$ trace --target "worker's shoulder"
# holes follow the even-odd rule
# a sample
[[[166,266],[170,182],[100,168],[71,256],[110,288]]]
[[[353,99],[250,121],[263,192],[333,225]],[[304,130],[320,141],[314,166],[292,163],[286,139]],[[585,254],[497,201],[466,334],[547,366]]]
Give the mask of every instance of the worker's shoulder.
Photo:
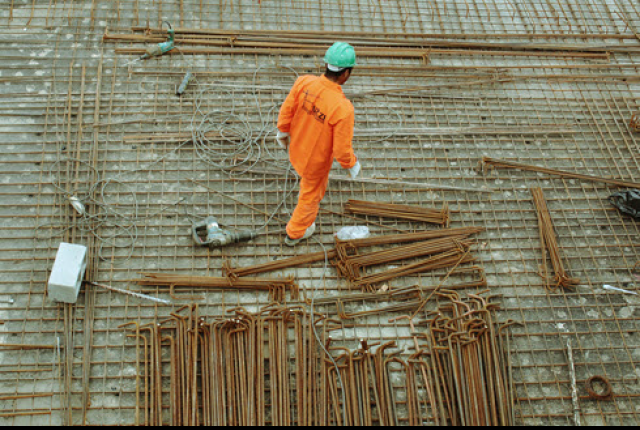
[[[346,116],[352,114],[354,114],[355,110],[353,105],[351,101],[343,94],[343,96],[338,99],[338,108],[341,113]]]
[[[296,81],[296,85],[307,85],[317,81],[319,77],[312,75],[305,75],[298,77]]]

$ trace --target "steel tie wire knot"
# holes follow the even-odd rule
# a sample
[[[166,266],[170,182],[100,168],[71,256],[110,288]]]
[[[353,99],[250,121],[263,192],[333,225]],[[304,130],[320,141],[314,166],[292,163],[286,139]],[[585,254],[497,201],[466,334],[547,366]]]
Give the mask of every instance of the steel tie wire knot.
[[[640,132],[640,112],[638,112],[633,115],[630,122],[630,126],[632,130],[636,132]]]
[[[588,393],[590,398],[594,400],[609,401],[614,399],[613,387],[610,382],[606,377],[602,376],[592,376],[586,383],[586,389]],[[604,385],[604,391],[599,392],[599,393],[594,390],[594,382],[598,382]]]

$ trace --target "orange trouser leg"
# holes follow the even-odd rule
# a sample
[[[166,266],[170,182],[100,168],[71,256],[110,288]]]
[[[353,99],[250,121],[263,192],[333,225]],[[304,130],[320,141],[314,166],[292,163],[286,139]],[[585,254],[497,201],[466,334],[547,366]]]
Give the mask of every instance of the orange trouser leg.
[[[315,221],[319,211],[320,203],[324,197],[328,186],[328,177],[317,179],[308,179],[302,178],[300,184],[300,192],[297,206],[290,221],[287,226],[287,233],[291,239],[299,239],[303,237],[306,231]]]

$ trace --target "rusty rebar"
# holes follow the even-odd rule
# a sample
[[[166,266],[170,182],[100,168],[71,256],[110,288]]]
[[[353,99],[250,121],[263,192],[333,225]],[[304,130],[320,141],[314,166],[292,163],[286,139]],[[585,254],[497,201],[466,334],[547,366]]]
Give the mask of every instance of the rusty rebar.
[[[550,291],[555,291],[560,287],[573,291],[576,286],[580,284],[580,280],[570,277],[565,269],[562,259],[553,223],[543,192],[541,188],[533,188],[531,190],[536,208],[541,237],[541,244],[543,252],[543,263],[546,273],[546,256],[548,251],[551,260],[555,275],[552,281],[547,278],[547,286]]]
[[[144,342],[143,353],[139,352],[137,360],[137,387],[138,409],[145,408],[145,424],[161,426],[169,422],[174,425],[265,425],[270,416],[273,425],[316,425],[325,418],[316,410],[317,378],[322,377],[321,368],[322,357],[317,350],[318,346],[311,325],[319,322],[317,315],[312,315],[302,306],[284,307],[275,303],[254,314],[242,308],[231,309],[231,317],[218,317],[209,322],[201,316],[198,305],[186,306],[171,314],[171,318],[139,327],[133,322],[120,327],[135,326],[137,336]],[[170,389],[170,404],[163,403],[163,395],[168,380]],[[295,349],[288,349],[293,342]],[[169,352],[168,363],[164,358]],[[170,420],[165,420],[168,412]]]
[[[640,132],[640,112],[635,114],[634,114],[631,119],[629,125],[632,130],[636,132]]]
[[[345,206],[345,210],[354,214],[374,216],[398,219],[436,224],[448,227],[450,220],[450,211],[448,206],[445,202],[442,209],[425,208],[417,206],[394,204],[376,202],[353,200],[349,200]]]
[[[582,174],[530,165],[525,164],[512,161],[489,158],[490,157],[484,157],[480,164],[481,169],[490,168],[494,168],[513,169],[525,171],[529,171],[548,174],[549,175],[595,182],[603,183],[616,186],[628,188],[640,188],[640,183],[637,183],[621,180]]]

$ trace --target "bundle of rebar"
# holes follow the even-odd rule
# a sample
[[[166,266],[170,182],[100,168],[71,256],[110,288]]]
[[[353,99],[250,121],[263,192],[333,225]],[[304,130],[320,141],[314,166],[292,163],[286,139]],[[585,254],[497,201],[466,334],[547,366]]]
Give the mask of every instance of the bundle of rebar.
[[[425,305],[425,293],[433,293],[440,290],[441,286],[428,286],[416,285],[414,286],[395,289],[385,288],[374,293],[353,294],[329,297],[315,300],[315,306],[335,305],[338,316],[343,320],[348,320],[368,316],[396,312],[413,311]],[[462,290],[486,288],[488,284],[484,270],[478,266],[454,270],[447,276],[456,275],[474,275],[475,280],[466,282],[447,285],[447,290]],[[383,303],[392,302],[393,304],[383,307],[365,310],[361,310],[364,301],[368,307],[375,303]],[[355,310],[348,311],[347,306]]]
[[[372,237],[363,239],[358,239],[343,241],[336,239],[338,244],[352,248],[356,248],[394,244],[398,244],[465,235],[470,235],[482,232],[484,228],[470,227],[472,228],[464,228],[446,229],[413,233],[385,235]],[[291,268],[323,261],[327,258],[331,260],[337,257],[337,250],[328,250],[326,255],[324,251],[306,254],[256,265],[235,268],[225,263],[224,268],[229,277],[235,278],[275,271],[279,271]]]
[[[323,402],[326,397],[326,388],[321,382],[322,355],[312,328],[319,318],[308,313],[302,308],[289,308],[272,305],[255,314],[240,308],[231,310],[233,317],[207,320],[201,316],[197,305],[191,305],[173,313],[170,319],[136,328],[138,358],[136,424],[184,426],[264,426],[268,424],[276,426],[309,426],[326,424]],[[321,340],[326,336],[321,330]]]
[[[414,338],[416,352],[408,362],[410,366],[407,397],[410,416],[414,417],[413,425],[422,425],[420,417],[428,416],[427,421],[437,425],[470,426],[511,426],[515,424],[514,407],[514,392],[510,354],[510,339],[506,329],[516,323],[510,322],[500,327],[496,324],[495,313],[499,306],[480,296],[469,294],[470,299],[464,300],[455,292],[443,290],[439,295],[451,301],[440,306],[432,320],[428,321],[429,329],[422,338],[427,339],[427,347],[420,346],[416,334]]]
[[[395,342],[389,342],[380,346],[375,353],[371,352],[366,341],[361,340],[361,349],[353,351],[343,348],[331,348],[335,351],[344,352],[335,358],[339,370],[332,366],[326,366],[323,373],[327,390],[325,402],[328,407],[328,425],[343,426],[370,426],[377,425],[386,427],[399,425],[396,395],[390,372],[392,363],[399,363],[406,366],[403,361],[397,358],[398,352],[387,354],[385,350],[395,347]],[[338,370],[342,382],[343,386],[339,385]]]
[[[284,302],[286,299],[286,291],[290,292],[292,301],[298,299],[299,288],[292,278],[243,278],[239,279],[227,277],[203,277],[171,274],[155,273],[142,273],[144,278],[131,280],[142,286],[161,286],[170,287],[171,291],[171,296],[175,298],[174,288],[181,287],[189,287],[194,289],[211,290],[235,290],[268,291],[271,295],[272,301]]]
[[[464,236],[454,236],[454,237],[430,240],[409,245],[400,246],[389,249],[358,255],[349,255],[348,250],[338,246],[337,254],[343,264],[339,264],[338,266],[341,273],[353,279],[358,279],[361,275],[359,269],[370,266],[384,264],[406,259],[429,256],[454,250],[462,249],[471,245],[474,241],[465,238]]]
[[[366,294],[344,297],[335,298],[335,303],[338,316],[343,320],[347,320],[365,316],[384,313],[409,311],[414,310],[422,304],[423,300],[422,289],[418,286],[400,289],[387,294]],[[347,311],[346,305],[350,303],[355,303],[359,309],[365,299],[368,307],[377,302],[393,302],[393,304],[385,307],[368,310],[360,310],[352,312]]]
[[[386,352],[396,344],[388,341],[372,353],[366,339],[361,340],[361,348],[354,351],[340,347],[331,347],[332,340],[318,324],[324,318],[308,313],[303,307],[285,307],[275,304],[253,313],[241,308],[229,310],[231,317],[204,318],[197,305],[186,306],[171,314],[169,319],[141,326],[136,323],[125,324],[135,328],[137,359],[136,394],[136,424],[148,426],[230,426],[397,425],[403,420],[406,411],[410,425],[420,425],[505,426],[514,424],[513,404],[514,400],[509,338],[504,332],[512,323],[498,327],[494,312],[500,307],[479,295],[468,294],[469,299],[463,300],[454,291],[444,290],[438,296],[449,300],[440,306],[433,319],[427,321],[430,330],[421,335],[411,321],[412,335],[416,352],[405,360],[399,357],[403,351]],[[331,358],[324,355],[323,349],[330,352]]]
[[[315,300],[315,305],[318,306],[342,303],[369,301],[374,301],[376,300],[386,302],[393,301],[396,297],[419,290],[423,293],[432,292],[437,288],[433,286],[428,286],[417,285],[409,287],[405,287],[383,291],[378,291],[374,293],[368,293],[352,294],[319,298]],[[447,290],[461,290],[475,288],[486,288],[488,284],[485,272],[483,268],[478,266],[454,270],[450,275],[467,275],[471,274],[475,279],[471,281],[453,284],[445,286]],[[307,305],[312,301],[307,299]]]
[[[341,245],[356,248],[396,244],[414,242],[451,237],[463,236],[467,237],[485,231],[485,228],[479,227],[467,227],[463,228],[443,229],[440,230],[426,231],[416,233],[398,234],[378,236],[368,238],[348,240],[344,241],[336,238],[336,242]]]
[[[380,273],[376,273],[368,275],[364,275],[357,279],[352,281],[352,285],[367,290],[373,290],[375,285],[394,279],[435,270],[451,267],[457,264],[464,264],[477,261],[475,257],[467,253],[469,244],[461,244],[462,248],[442,253],[426,259],[410,264],[395,268],[390,269]]]
[[[467,238],[476,231],[475,229],[461,234],[397,247],[385,250],[362,254],[358,254],[358,248],[351,245],[351,242],[338,242],[336,246],[337,257],[334,263],[340,275],[348,279],[353,287],[362,289],[366,292],[374,292],[376,284],[400,277],[412,275],[474,261],[474,257],[470,255],[465,255],[475,241]],[[411,264],[391,269],[381,273],[369,274],[363,273],[363,269],[373,266],[382,265],[404,260],[414,259],[421,257],[430,257]]]
[[[511,426],[515,424],[514,404],[515,398],[510,352],[510,334],[507,329],[516,323],[510,321],[501,325],[496,322],[495,313],[500,305],[490,303],[491,297],[470,294],[468,299],[463,300],[455,292],[444,290],[439,295],[444,302],[426,323],[430,328],[422,333],[409,316],[394,319],[409,319],[415,352],[407,358],[399,356],[403,351],[388,351],[396,346],[394,342],[385,343],[374,352],[369,349],[374,345],[362,339],[360,348],[356,350],[336,347],[328,349],[334,353],[339,370],[329,366],[322,369],[326,379],[329,423],[348,426],[399,425],[402,420],[413,426],[433,425],[444,426]],[[400,408],[399,398],[405,399],[406,408]],[[338,371],[343,385],[339,386]]]
[[[540,232],[541,246],[543,254],[544,277],[547,283],[547,288],[554,293],[559,287],[572,291],[580,284],[580,280],[570,277],[565,269],[562,259],[552,219],[543,192],[541,188],[532,188],[531,190],[536,208]],[[555,276],[551,281],[547,275],[547,251],[551,260]]]
[[[345,207],[346,211],[356,214],[377,216],[387,218],[402,219],[448,226],[450,219],[450,211],[446,202],[441,210],[416,206],[384,203],[354,200],[349,200]]]

